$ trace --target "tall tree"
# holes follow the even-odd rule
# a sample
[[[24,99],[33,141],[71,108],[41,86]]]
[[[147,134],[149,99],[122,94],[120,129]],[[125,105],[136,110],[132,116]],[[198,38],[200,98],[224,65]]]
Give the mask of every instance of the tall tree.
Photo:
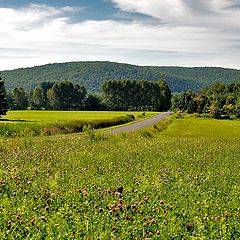
[[[6,96],[8,107],[9,110],[13,110],[15,105],[14,104],[13,93],[10,91],[8,91],[6,95]]]
[[[172,96],[171,91],[169,87],[166,82],[167,81],[161,80],[159,83],[161,93],[162,97],[161,102],[161,107],[160,107],[162,111],[166,111],[170,109],[171,105],[171,98]]]
[[[56,82],[43,82],[40,84],[40,88],[41,88],[43,92],[44,102],[43,108],[47,109],[50,108],[47,94],[48,90],[52,88],[55,83]]]
[[[40,109],[45,108],[46,104],[43,89],[41,88],[35,88],[32,93],[31,95],[31,99],[30,102],[31,108],[36,109]]]
[[[15,88],[13,91],[12,95],[14,100],[14,109],[19,110],[23,110],[27,108],[28,106],[28,97],[26,93],[22,87],[18,87],[20,88]]]
[[[0,116],[2,115],[6,115],[6,113],[8,109],[8,107],[6,97],[6,92],[4,84],[4,82],[1,77],[0,75]]]

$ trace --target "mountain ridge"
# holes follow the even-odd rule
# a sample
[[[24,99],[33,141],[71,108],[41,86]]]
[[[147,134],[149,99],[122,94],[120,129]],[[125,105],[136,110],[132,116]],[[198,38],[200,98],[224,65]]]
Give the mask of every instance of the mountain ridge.
[[[45,81],[56,82],[63,80],[68,80],[83,85],[90,91],[99,91],[103,82],[107,80],[145,80],[154,81],[162,79],[166,81],[173,92],[192,91],[198,91],[202,88],[217,82],[230,83],[240,81],[240,70],[220,67],[189,67],[167,66],[140,66],[132,64],[121,63],[105,61],[73,61],[75,62],[53,63],[33,67],[21,68],[10,70],[0,71],[2,77],[5,81],[7,91],[20,86],[29,91],[40,85],[40,83]]]

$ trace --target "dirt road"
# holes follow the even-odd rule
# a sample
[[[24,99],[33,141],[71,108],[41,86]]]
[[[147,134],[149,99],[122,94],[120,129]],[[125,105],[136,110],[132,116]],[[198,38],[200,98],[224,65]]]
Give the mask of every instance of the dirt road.
[[[166,113],[161,113],[155,116],[145,120],[137,122],[124,126],[111,129],[103,131],[101,132],[104,133],[109,133],[116,134],[124,132],[128,132],[135,131],[139,129],[149,127],[155,124],[160,121],[164,120],[172,113],[170,112],[164,112]]]

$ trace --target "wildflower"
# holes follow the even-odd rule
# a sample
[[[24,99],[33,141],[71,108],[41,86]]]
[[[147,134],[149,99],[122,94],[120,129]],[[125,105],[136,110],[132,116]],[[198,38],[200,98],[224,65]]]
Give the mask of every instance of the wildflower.
[[[193,227],[193,223],[191,222],[187,224],[186,227],[187,229],[191,229]]]
[[[152,219],[149,221],[151,224],[156,223],[156,220],[154,219]]]
[[[41,220],[46,222],[46,217],[44,215],[40,217]]]

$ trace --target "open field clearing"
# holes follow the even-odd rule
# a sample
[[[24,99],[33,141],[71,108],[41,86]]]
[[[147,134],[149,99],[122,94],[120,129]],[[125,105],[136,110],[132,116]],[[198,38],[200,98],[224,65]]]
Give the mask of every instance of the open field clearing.
[[[51,137],[27,138],[9,138],[0,140],[0,239],[7,239],[240,239],[240,233],[240,131],[240,121],[226,121],[197,118],[176,119],[172,118],[172,124],[163,132],[159,132],[157,128],[161,129],[165,124],[160,123],[158,127],[134,133],[113,136],[109,135],[105,136],[92,132],[87,132],[78,138],[69,138],[63,139]]]
[[[83,131],[84,125],[91,125],[94,129],[109,127],[127,123],[136,120],[147,118],[153,116],[157,114],[156,112],[147,112],[143,114],[143,112],[125,112],[103,111],[31,111],[26,110],[24,111],[9,111],[6,116],[2,117],[0,124],[0,136],[5,136],[9,137],[16,136],[28,136],[50,135],[63,134],[74,133]]]

